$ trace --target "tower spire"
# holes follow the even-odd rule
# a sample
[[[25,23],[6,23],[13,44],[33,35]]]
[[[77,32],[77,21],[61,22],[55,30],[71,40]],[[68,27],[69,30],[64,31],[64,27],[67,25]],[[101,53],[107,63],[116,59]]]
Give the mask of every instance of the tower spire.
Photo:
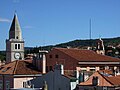
[[[15,9],[14,15],[18,13],[17,12]]]
[[[16,11],[15,11],[13,20],[10,28],[9,35],[9,39],[22,39],[21,30],[18,19]]]

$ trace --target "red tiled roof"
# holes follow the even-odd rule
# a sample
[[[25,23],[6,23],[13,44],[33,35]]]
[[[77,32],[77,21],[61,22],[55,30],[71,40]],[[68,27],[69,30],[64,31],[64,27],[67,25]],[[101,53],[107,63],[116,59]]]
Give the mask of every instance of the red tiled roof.
[[[118,76],[104,76],[105,79],[110,83],[115,86],[116,86],[120,85],[120,75],[116,75]]]
[[[14,61],[10,63],[4,65],[0,67],[0,74],[7,74],[20,75],[27,75],[36,74],[40,74],[40,70],[39,72],[32,64],[32,60],[17,60],[15,61]]]
[[[102,72],[102,70],[99,71],[97,71],[94,74],[90,76],[89,79],[87,81],[80,83],[80,85],[92,85],[92,78],[93,76],[102,76],[102,78],[99,78],[99,81],[101,81],[102,84],[102,81],[104,81],[104,85],[103,86],[107,86],[109,84],[105,83],[106,82],[110,83],[112,86],[120,86],[120,75],[115,76],[111,75],[112,72],[111,70],[104,70],[104,74],[100,72]],[[109,74],[110,73],[110,75],[107,76],[106,74]],[[104,78],[106,81],[103,80]],[[96,74],[96,73],[98,73]],[[105,74],[105,75],[104,74]]]
[[[111,70],[107,70],[105,71],[104,69],[104,73],[106,74],[110,74],[107,76],[103,74],[99,72],[101,72],[102,71],[98,71],[100,75],[105,79],[107,80],[105,81],[107,81],[113,85],[116,86],[120,85],[120,75],[116,75],[115,77]],[[110,72],[111,72],[112,73],[110,73]]]
[[[79,61],[81,61],[85,62],[83,61],[88,62],[86,61],[90,62],[88,61],[95,62],[120,62],[120,59],[111,57],[109,56],[97,54],[97,53],[91,50],[84,50],[71,48],[67,49],[69,48],[53,48],[60,51],[66,54],[75,59]]]

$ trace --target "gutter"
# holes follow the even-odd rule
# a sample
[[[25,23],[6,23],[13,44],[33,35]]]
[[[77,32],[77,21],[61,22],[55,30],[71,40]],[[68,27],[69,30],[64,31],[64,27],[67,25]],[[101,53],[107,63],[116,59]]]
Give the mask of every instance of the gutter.
[[[30,75],[12,75],[15,77],[22,77],[20,76],[25,77],[30,77],[37,76],[35,77],[42,76],[42,74],[37,74],[33,75],[34,74]]]

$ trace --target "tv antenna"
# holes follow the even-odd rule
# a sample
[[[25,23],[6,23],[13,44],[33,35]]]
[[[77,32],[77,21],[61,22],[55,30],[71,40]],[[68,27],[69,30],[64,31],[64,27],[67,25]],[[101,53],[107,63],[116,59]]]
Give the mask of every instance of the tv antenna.
[[[89,21],[89,35],[90,41],[92,37],[90,36],[92,36],[91,25],[91,18]]]
[[[91,22],[91,18],[89,21],[89,37],[90,41],[89,44],[91,48],[92,46],[92,31]]]

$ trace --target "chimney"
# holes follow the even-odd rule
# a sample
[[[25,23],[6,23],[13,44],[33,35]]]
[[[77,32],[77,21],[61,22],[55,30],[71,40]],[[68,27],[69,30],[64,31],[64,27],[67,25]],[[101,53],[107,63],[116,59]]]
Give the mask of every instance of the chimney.
[[[64,75],[64,67],[65,66],[61,65],[61,74]]]
[[[80,74],[81,68],[80,67],[76,67],[76,72],[77,84],[81,83],[80,82]]]
[[[47,51],[41,50],[43,51],[39,50],[39,52],[33,59],[33,65],[39,70],[43,73],[46,73],[46,54],[49,52]]]
[[[36,54],[33,54],[33,58],[32,63],[35,67],[36,65],[36,61],[37,57]]]
[[[64,75],[64,69],[62,68],[64,68],[62,64],[56,64],[54,68],[55,72],[59,72],[57,73]]]
[[[46,73],[46,53],[47,55],[48,51],[41,50],[43,51],[39,50],[39,57],[41,62],[41,66],[37,66],[41,69],[42,67],[42,73]],[[39,63],[39,62],[38,61],[38,63]]]

